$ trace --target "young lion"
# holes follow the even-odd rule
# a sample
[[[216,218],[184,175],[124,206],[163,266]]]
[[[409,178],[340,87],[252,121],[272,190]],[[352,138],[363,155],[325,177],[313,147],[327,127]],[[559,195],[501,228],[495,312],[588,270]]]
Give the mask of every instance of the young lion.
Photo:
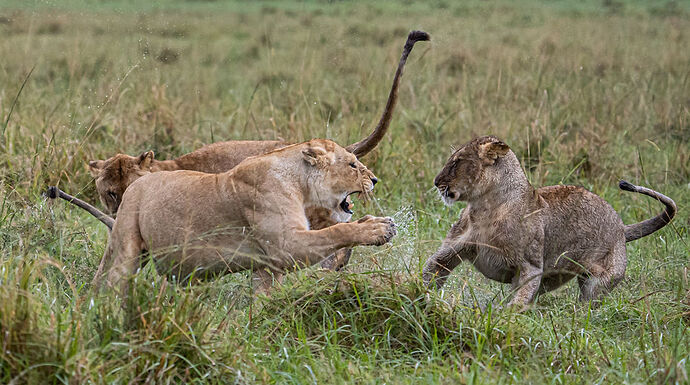
[[[140,265],[142,252],[147,250],[155,262],[159,272],[171,274],[182,280],[190,278],[203,278],[250,269],[258,291],[267,291],[273,277],[279,279],[287,271],[295,267],[312,265],[339,249],[359,245],[383,245],[395,235],[395,226],[390,218],[366,216],[355,222],[348,222],[352,214],[348,200],[351,194],[369,194],[373,190],[375,177],[354,155],[330,140],[315,139],[305,143],[288,146],[264,155],[248,158],[229,171],[221,174],[210,174],[191,171],[158,172],[149,174],[135,181],[126,191],[95,281],[95,286],[103,274],[107,274],[107,285],[121,288],[120,294],[126,296],[128,279]],[[339,223],[321,230],[312,230],[304,211],[309,208],[325,209],[336,213]]]
[[[526,305],[533,301],[537,294],[555,289],[576,276],[580,287],[580,301],[592,301],[595,307],[601,296],[611,290],[623,279],[627,263],[625,243],[650,234],[668,224],[675,215],[676,206],[673,200],[655,191],[620,181],[620,189],[641,193],[657,199],[666,206],[665,211],[656,217],[636,224],[626,226],[611,206],[601,198],[581,187],[560,185],[534,189],[528,181],[515,155],[505,143],[492,136],[483,136],[475,139],[464,145],[452,155],[434,181],[447,206],[461,200],[468,202],[459,219],[451,228],[438,251],[428,259],[423,270],[423,282],[441,287],[449,274],[462,260],[468,260],[488,278],[506,283],[512,283],[514,295],[509,305]]]
[[[89,169],[96,182],[96,187],[101,201],[110,214],[116,214],[124,192],[131,183],[150,172],[181,170],[191,170],[212,173],[220,173],[231,169],[247,157],[266,153],[273,150],[284,147],[291,144],[283,141],[227,141],[207,145],[193,152],[172,160],[159,161],[154,159],[154,155],[152,151],[145,152],[135,158],[125,154],[118,154],[105,160],[97,160],[89,162]],[[347,146],[347,150],[360,158],[374,149],[384,136],[389,126],[395,106],[397,102],[399,85],[407,59],[415,43],[419,41],[427,41],[431,38],[427,33],[420,31],[411,31],[408,36],[393,81],[385,109],[375,129],[369,136],[358,142]]]

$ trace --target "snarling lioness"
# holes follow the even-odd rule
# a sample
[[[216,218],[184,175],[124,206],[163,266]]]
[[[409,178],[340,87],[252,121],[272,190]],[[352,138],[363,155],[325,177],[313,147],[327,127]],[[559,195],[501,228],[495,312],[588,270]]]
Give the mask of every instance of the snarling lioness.
[[[90,172],[95,179],[99,197],[102,203],[110,214],[115,214],[118,210],[123,194],[129,185],[142,176],[151,172],[181,170],[191,170],[212,173],[219,173],[224,172],[234,167],[247,157],[262,154],[291,144],[283,141],[227,141],[210,144],[195,151],[172,160],[159,161],[154,159],[154,155],[152,151],[143,152],[140,156],[134,157],[124,154],[118,154],[105,160],[98,160],[90,161],[88,165]],[[371,134],[362,140],[345,148],[359,158],[365,155],[375,148],[384,136],[390,124],[397,101],[399,85],[407,59],[415,43],[419,41],[427,41],[431,38],[427,33],[420,31],[413,31],[409,33],[396,71],[385,109],[377,125]]]
[[[285,147],[260,156],[250,157],[228,172],[217,174],[183,171],[150,173],[134,182],[126,191],[111,233],[108,246],[97,272],[95,286],[104,274],[109,286],[118,288],[124,297],[127,292],[128,278],[135,273],[141,262],[142,251],[147,251],[161,273],[173,275],[178,279],[205,278],[245,270],[252,270],[256,289],[266,291],[274,278],[279,278],[288,270],[318,262],[338,249],[358,245],[383,245],[395,235],[395,225],[390,218],[366,216],[355,222],[341,223],[319,230],[311,229],[305,210],[330,210],[340,223],[348,221],[352,214],[349,198],[352,194],[370,194],[374,187],[375,177],[353,154],[330,140],[315,139],[308,142]]]
[[[114,214],[118,211],[124,192],[134,181],[151,172],[181,170],[191,170],[210,173],[219,173],[229,170],[248,157],[261,154],[287,146],[289,143],[282,141],[227,141],[207,145],[193,152],[172,160],[158,161],[151,150],[134,157],[124,154],[118,154],[105,160],[97,160],[89,162],[89,169],[95,180],[100,200],[110,214]],[[429,34],[422,31],[413,31],[409,34],[400,59],[384,111],[376,127],[368,137],[345,148],[357,157],[362,157],[375,148],[388,130],[397,101],[399,85],[407,59],[416,42],[430,40]],[[326,209],[315,210],[309,209],[307,213],[312,228],[317,229],[326,227],[338,222],[331,211]],[[322,267],[336,271],[348,263],[352,249],[345,249],[339,251],[330,258],[322,262]],[[94,214],[94,210],[88,210],[110,228],[113,219],[104,215]],[[76,201],[59,196],[73,203]]]
[[[554,290],[577,276],[581,301],[591,301],[595,307],[601,296],[609,291],[623,279],[627,263],[625,243],[648,235],[668,224],[676,213],[676,205],[671,199],[655,191],[622,181],[619,188],[653,197],[665,205],[665,211],[655,217],[639,223],[626,226],[612,207],[603,199],[582,187],[559,185],[535,189],[529,183],[515,155],[505,143],[492,136],[478,137],[464,145],[452,155],[434,181],[445,203],[450,205],[461,200],[468,203],[436,253],[428,259],[423,271],[424,283],[442,286],[450,273],[461,261],[467,260],[488,278],[513,285],[514,294],[509,305],[523,306],[533,301],[538,293]]]

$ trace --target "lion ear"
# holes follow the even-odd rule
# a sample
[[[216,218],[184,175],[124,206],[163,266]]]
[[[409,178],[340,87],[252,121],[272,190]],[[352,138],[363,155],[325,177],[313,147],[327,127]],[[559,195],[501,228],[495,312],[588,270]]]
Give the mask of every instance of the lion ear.
[[[97,178],[100,174],[102,169],[103,169],[105,161],[101,160],[96,160],[94,161],[90,161],[88,164],[89,170],[92,177]]]
[[[152,162],[154,158],[154,152],[152,151],[148,151],[143,153],[138,157],[138,163],[140,168],[142,169],[146,169],[146,170],[150,169]]]
[[[479,147],[479,156],[483,163],[489,165],[494,164],[497,159],[506,155],[510,149],[508,145],[503,142],[499,140],[495,140],[487,143],[481,144]]]
[[[302,150],[303,157],[306,162],[312,166],[316,166],[318,164],[323,164],[326,160],[327,152],[324,148],[316,146],[310,146]]]

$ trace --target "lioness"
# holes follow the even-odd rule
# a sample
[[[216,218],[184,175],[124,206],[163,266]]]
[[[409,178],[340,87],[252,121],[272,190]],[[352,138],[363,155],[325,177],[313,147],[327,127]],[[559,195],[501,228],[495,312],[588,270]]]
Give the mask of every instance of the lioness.
[[[447,205],[466,200],[468,206],[463,209],[458,220],[451,228],[438,251],[428,259],[423,270],[423,282],[441,287],[449,274],[462,260],[468,260],[483,274],[490,279],[512,284],[514,295],[509,304],[523,306],[532,302],[537,294],[556,289],[573,277],[577,277],[580,289],[580,301],[591,301],[596,307],[601,296],[609,291],[623,279],[627,263],[625,243],[650,234],[668,224],[677,211],[674,201],[658,192],[621,181],[620,189],[641,193],[657,199],[666,206],[665,211],[653,218],[636,224],[626,226],[615,211],[605,200],[581,187],[560,185],[534,189],[528,181],[515,155],[505,143],[491,135],[474,139],[454,152],[433,182]]]
[[[353,193],[368,194],[373,190],[375,177],[353,154],[330,140],[315,139],[308,142],[288,146],[263,155],[248,158],[229,171],[219,174],[184,171],[150,173],[134,182],[126,191],[107,246],[96,276],[95,286],[103,274],[107,274],[107,285],[119,287],[121,295],[126,296],[128,279],[140,266],[142,251],[147,250],[155,262],[159,272],[171,274],[183,280],[193,277],[202,278],[251,269],[257,291],[267,291],[273,277],[279,279],[290,268],[314,264],[339,249],[359,245],[383,245],[395,235],[395,225],[390,218],[366,216],[355,222],[347,222],[352,214],[348,199]],[[323,209],[336,213],[339,223],[321,230],[311,229],[305,212],[308,208]]]
[[[190,153],[172,160],[159,161],[154,159],[153,151],[147,151],[136,157],[123,154],[118,154],[105,160],[98,160],[90,161],[88,165],[91,174],[95,179],[100,200],[110,214],[116,214],[124,192],[130,184],[142,176],[151,172],[181,170],[191,170],[212,173],[219,173],[224,172],[232,168],[249,156],[259,155],[291,144],[283,141],[227,141],[210,144]],[[397,100],[399,84],[407,58],[416,42],[430,40],[429,34],[421,31],[411,31],[408,36],[393,81],[385,109],[375,129],[369,136],[358,142],[347,146],[347,150],[359,158],[370,152],[381,140],[388,129]]]

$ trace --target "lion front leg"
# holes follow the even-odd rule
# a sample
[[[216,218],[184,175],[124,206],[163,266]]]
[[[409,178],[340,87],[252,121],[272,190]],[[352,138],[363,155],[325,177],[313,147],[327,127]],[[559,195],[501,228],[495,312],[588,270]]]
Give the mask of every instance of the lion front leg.
[[[427,261],[423,269],[422,275],[425,286],[435,285],[438,290],[444,285],[451,271],[461,263],[463,257],[472,252],[471,248],[461,243],[456,245],[448,244],[442,245]]]
[[[366,246],[373,245],[382,245],[390,241],[396,233],[395,225],[391,218],[366,216],[355,222],[341,223],[319,230],[305,230],[297,229],[279,234],[272,232],[265,232],[272,249],[268,252],[280,258],[283,267],[295,265],[306,266],[319,262],[339,249],[360,245]]]
[[[512,283],[512,288],[514,292],[513,297],[507,307],[512,307],[518,310],[521,310],[534,301],[539,289],[543,272],[540,266],[535,266],[530,265],[521,267],[519,273],[514,276]]]
[[[334,225],[338,223],[332,219],[332,211],[324,208],[319,208],[309,207],[304,211],[309,221],[310,228],[314,230],[320,230]],[[348,263],[353,249],[348,248],[346,249],[341,249],[330,255],[320,263],[321,267],[329,270],[338,271]]]
[[[109,241],[104,252],[104,254],[99,264],[99,266],[94,277],[92,281],[92,288],[95,290],[99,290],[101,286],[101,281],[105,273],[106,267],[111,265],[112,257],[112,244],[109,238]]]
[[[108,247],[112,248],[111,252],[112,254],[112,262],[108,268],[106,280],[107,287],[115,288],[123,298],[127,298],[129,287],[129,282],[131,278],[136,272],[140,264],[143,247],[143,240],[139,237],[135,235],[129,235],[121,236],[117,233],[111,234],[111,243]]]

